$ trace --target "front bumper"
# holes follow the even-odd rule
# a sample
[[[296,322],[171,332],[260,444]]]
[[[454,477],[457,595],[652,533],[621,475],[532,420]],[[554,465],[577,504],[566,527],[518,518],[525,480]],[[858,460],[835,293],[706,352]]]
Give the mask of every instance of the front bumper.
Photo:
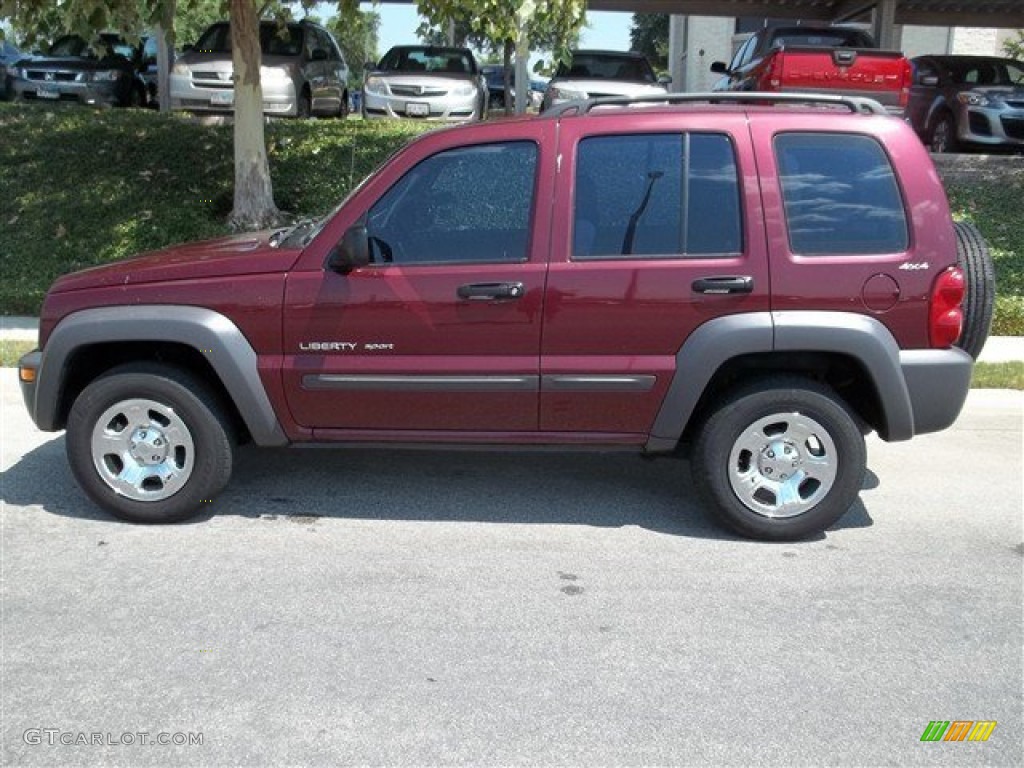
[[[51,101],[71,101],[89,105],[113,106],[120,103],[121,84],[116,81],[82,82],[70,81],[42,81],[16,77],[11,82],[13,97],[28,100]]]
[[[900,363],[912,410],[914,435],[940,431],[952,425],[958,416],[968,395],[974,360],[965,352],[957,348],[942,350],[917,350],[901,351],[899,355]]]
[[[234,108],[234,91],[229,82],[225,87],[216,87],[212,85],[195,85],[191,74],[172,74],[170,80],[171,110],[183,110],[207,112],[232,113]],[[263,113],[273,115],[295,116],[297,112],[296,92],[292,80],[266,81],[261,84],[263,99]]]
[[[985,145],[1024,148],[1024,109],[1010,107],[1003,105],[986,107],[970,105],[962,105],[957,125],[958,140],[965,143]]]
[[[399,118],[457,121],[473,121],[481,118],[479,107],[481,99],[479,93],[475,92],[467,96],[455,96],[448,94],[442,97],[418,97],[386,95],[364,91],[362,108],[364,117],[368,119]]]
[[[19,382],[23,398],[31,419],[36,423],[36,389],[42,358],[41,350],[35,350],[21,357],[18,364],[19,376]],[[31,379],[27,381],[26,371],[32,371]]]

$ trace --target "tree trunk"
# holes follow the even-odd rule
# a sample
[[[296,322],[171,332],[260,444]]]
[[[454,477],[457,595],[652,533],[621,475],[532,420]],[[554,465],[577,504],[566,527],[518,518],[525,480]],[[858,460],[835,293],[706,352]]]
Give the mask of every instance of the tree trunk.
[[[170,71],[174,63],[173,59],[175,42],[174,19],[176,7],[176,0],[170,0],[161,6],[160,19],[154,30],[157,40],[157,95],[159,111],[165,113],[170,112]]]
[[[259,20],[254,0],[230,0],[230,22],[234,76],[234,149],[235,181],[233,210],[229,222],[236,230],[256,230],[270,227],[279,221],[280,215],[274,202],[265,141],[260,74],[261,52],[259,38]]]
[[[505,40],[503,48],[503,61],[504,109],[506,117],[512,115],[513,111],[512,86],[512,72],[511,68],[513,55],[515,48],[515,42],[511,40]]]

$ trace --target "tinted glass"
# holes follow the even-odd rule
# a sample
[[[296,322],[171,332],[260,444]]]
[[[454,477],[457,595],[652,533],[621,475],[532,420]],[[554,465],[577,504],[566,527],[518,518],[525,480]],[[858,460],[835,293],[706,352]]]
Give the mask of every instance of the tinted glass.
[[[389,50],[380,63],[380,69],[387,71],[427,72],[472,74],[476,72],[475,62],[468,50],[453,48],[425,48],[397,47]]]
[[[575,52],[568,67],[564,64],[560,66],[557,73],[558,77],[629,80],[655,83],[656,79],[649,62],[644,57],[599,53]]]
[[[792,253],[805,255],[880,254],[904,251],[908,246],[908,233],[902,200],[890,162],[880,145],[871,137],[846,134],[781,134],[775,138],[775,148]]]
[[[578,259],[696,256],[739,253],[742,247],[737,169],[732,144],[724,134],[645,134],[593,137],[580,142],[577,155],[574,213],[573,258]]]
[[[280,27],[275,23],[263,23],[260,27],[260,41],[262,53],[268,55],[297,56],[302,52],[303,30],[302,25],[292,24]],[[212,26],[205,31],[195,46],[196,52],[213,53],[231,53],[230,29],[228,24],[219,23]]]
[[[371,244],[371,258],[374,263],[397,264],[519,262],[527,258],[537,153],[536,145],[531,142],[511,142],[453,149],[433,156],[418,164],[379,199],[368,214],[367,229]]]
[[[839,47],[869,48],[874,46],[870,37],[867,33],[854,29],[840,29],[788,28],[772,34],[772,47],[785,47],[802,46],[825,47],[833,48]]]

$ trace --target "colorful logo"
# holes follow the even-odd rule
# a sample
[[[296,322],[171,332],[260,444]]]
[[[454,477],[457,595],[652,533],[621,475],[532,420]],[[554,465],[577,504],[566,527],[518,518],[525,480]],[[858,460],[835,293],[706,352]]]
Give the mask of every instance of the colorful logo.
[[[997,725],[997,721],[930,721],[919,741],[933,742],[940,741],[987,741]]]

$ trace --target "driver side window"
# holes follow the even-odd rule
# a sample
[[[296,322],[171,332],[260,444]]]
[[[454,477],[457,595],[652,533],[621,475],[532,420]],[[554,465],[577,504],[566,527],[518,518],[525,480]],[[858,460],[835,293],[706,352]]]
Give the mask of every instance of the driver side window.
[[[521,262],[527,259],[538,147],[532,142],[520,141],[466,147],[440,152],[419,163],[384,194],[368,212],[367,224],[372,264],[432,264]]]

